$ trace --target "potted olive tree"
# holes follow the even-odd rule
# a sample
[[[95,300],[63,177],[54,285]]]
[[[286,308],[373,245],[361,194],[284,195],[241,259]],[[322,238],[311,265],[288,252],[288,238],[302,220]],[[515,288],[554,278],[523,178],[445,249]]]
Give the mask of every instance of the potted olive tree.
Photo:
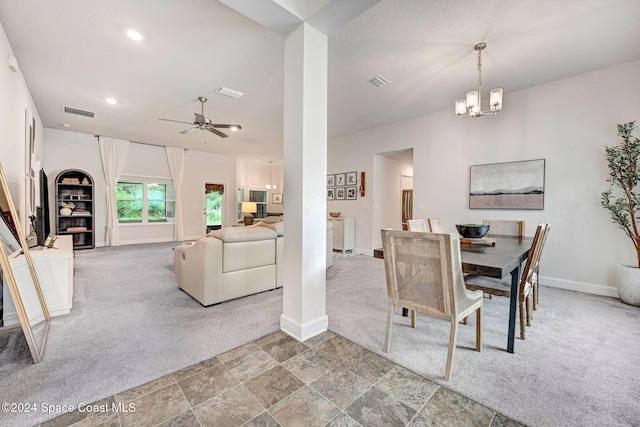
[[[636,266],[629,266],[617,265],[616,280],[620,297],[623,302],[634,305],[640,306],[640,190],[638,186],[640,182],[640,139],[631,135],[636,127],[635,122],[617,125],[620,141],[618,145],[611,147],[605,147],[605,157],[608,163],[610,189],[601,194],[601,205],[608,210],[612,219],[625,233],[631,240],[636,251],[637,261]]]

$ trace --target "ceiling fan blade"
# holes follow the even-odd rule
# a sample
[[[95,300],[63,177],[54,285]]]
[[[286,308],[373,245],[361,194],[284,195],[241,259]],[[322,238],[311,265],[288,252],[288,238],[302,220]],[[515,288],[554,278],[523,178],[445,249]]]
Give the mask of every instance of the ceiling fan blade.
[[[175,122],[179,123],[188,124],[192,125],[193,123],[192,122],[188,122],[180,121],[169,119],[159,118],[159,120]]]
[[[186,129],[186,130],[180,132],[180,134],[188,134],[198,129],[199,128],[198,126],[194,126],[194,127]]]
[[[205,117],[201,114],[195,113],[194,114],[196,118],[196,123],[201,124],[205,123],[206,121]]]
[[[223,138],[229,137],[225,134],[224,133],[219,131],[212,127],[207,127],[207,130]]]
[[[210,126],[216,128],[224,128],[228,129],[235,128],[238,130],[242,129],[240,125],[232,124],[211,124],[207,126]]]

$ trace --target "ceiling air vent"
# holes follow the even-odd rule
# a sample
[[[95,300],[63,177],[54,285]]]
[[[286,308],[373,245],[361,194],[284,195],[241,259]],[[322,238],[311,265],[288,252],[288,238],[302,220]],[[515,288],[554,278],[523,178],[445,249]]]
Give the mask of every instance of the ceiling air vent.
[[[73,108],[69,107],[63,107],[64,112],[69,114],[73,114],[86,117],[93,118],[94,118],[95,114],[94,112],[87,111]]]
[[[215,91],[218,93],[234,98],[238,99],[244,95],[244,93],[239,91],[222,86],[221,86]]]
[[[375,77],[374,77],[369,80],[368,81],[372,84],[377,87],[380,87],[390,83],[389,80],[388,80],[380,75],[379,75]]]

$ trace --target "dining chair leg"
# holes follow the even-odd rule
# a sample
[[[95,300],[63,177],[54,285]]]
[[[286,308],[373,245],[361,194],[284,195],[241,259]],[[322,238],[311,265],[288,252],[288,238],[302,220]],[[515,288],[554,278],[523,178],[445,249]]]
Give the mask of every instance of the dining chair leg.
[[[385,337],[384,352],[388,352],[390,345],[391,336],[392,332],[393,318],[395,310],[395,305],[394,305],[392,300],[390,298],[389,302],[389,306],[387,324],[386,333]]]
[[[482,315],[482,307],[479,307],[476,311],[476,350],[480,352],[482,351],[482,335],[481,331]]]
[[[416,327],[416,312],[415,310],[411,310],[411,327],[414,328]]]
[[[535,283],[533,286],[533,310],[537,310],[538,304],[538,283]]]
[[[520,299],[519,303],[520,325],[520,338],[525,341],[525,330],[526,320],[525,318],[526,314],[525,301],[524,299]]]
[[[533,319],[533,309],[532,311],[533,302],[534,298],[532,293],[531,293],[527,296],[526,300],[527,320],[526,324],[527,326],[531,326],[531,322]]]
[[[451,324],[451,328],[450,335],[448,352],[446,368],[445,376],[445,380],[448,381],[450,380],[452,373],[452,367],[457,337],[458,329],[458,323],[456,319],[452,319]]]

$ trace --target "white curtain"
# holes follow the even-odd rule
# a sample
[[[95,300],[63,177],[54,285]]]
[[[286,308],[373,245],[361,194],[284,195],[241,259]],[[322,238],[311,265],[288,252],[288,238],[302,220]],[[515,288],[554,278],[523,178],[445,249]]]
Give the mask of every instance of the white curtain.
[[[174,185],[176,194],[175,201],[175,213],[174,236],[173,234],[174,241],[179,241],[184,240],[183,221],[182,198],[182,186],[184,171],[184,149],[176,148],[167,146],[166,149],[167,160]]]
[[[105,175],[107,187],[107,229],[106,242],[107,246],[119,246],[120,242],[116,201],[116,185],[125,167],[127,155],[129,147],[129,141],[109,137],[99,136],[99,145],[103,168]]]

